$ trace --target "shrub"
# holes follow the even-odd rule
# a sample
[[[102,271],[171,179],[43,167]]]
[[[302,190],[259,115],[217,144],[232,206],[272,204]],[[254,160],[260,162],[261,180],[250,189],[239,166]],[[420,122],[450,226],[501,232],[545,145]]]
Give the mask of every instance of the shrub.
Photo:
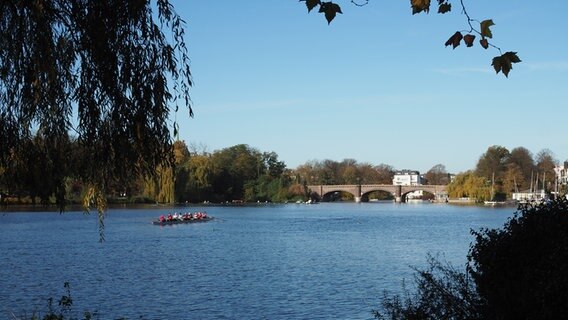
[[[479,294],[484,301],[482,312],[485,318],[502,319],[553,319],[568,315],[568,200],[563,198],[558,200],[534,205],[523,205],[515,215],[505,223],[504,228],[499,230],[485,230],[474,232],[475,244],[471,248],[468,256],[469,264],[469,272],[475,281]]]
[[[381,310],[373,310],[376,319],[498,319],[502,320],[515,319],[557,319],[565,317],[568,313],[568,199],[562,198],[553,201],[536,204],[521,205],[518,210],[504,225],[502,229],[483,229],[479,231],[472,231],[476,241],[470,246],[466,271],[458,271],[434,258],[429,257],[429,268],[425,270],[415,269],[416,292],[412,294],[408,289],[403,288],[403,296],[386,294],[381,302]]]

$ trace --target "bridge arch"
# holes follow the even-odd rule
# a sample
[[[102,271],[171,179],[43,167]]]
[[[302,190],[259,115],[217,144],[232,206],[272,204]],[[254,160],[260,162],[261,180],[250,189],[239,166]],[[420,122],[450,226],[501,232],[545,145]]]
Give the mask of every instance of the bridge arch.
[[[379,195],[380,197],[381,193],[383,195],[382,199],[385,199],[384,195],[389,195],[385,198],[390,200],[396,198],[396,194],[395,194],[390,191],[382,189],[375,189],[373,190],[368,190],[364,192],[362,192],[361,197],[361,201],[363,202],[367,202],[371,200],[371,195],[375,193]]]
[[[418,188],[419,189],[409,191],[401,194],[402,202],[407,202],[407,201],[412,199],[411,197],[409,200],[409,195],[410,195],[415,192],[420,191],[422,191],[421,198],[421,199],[426,200],[433,200],[436,198],[436,194],[433,193],[427,190],[425,190]]]
[[[445,202],[448,198],[446,190],[446,185],[416,185],[412,186],[402,186],[401,191],[400,197],[402,202],[406,202],[408,194],[417,191],[421,191],[433,195],[431,200],[439,202]]]
[[[358,196],[352,192],[344,190],[338,190],[340,189],[336,190],[331,190],[323,194],[319,200],[324,202],[335,201],[340,199],[344,199],[346,198],[345,194],[349,195],[354,199]]]
[[[360,191],[359,186],[355,185],[321,185],[317,186],[308,186],[312,199],[321,200],[327,195],[332,194],[338,192],[344,192],[353,195],[356,201],[360,195]]]

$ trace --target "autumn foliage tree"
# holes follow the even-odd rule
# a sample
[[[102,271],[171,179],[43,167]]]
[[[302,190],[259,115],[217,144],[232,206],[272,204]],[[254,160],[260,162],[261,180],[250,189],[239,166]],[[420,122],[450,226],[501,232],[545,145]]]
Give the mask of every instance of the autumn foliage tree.
[[[493,174],[502,174],[505,170],[506,166],[509,161],[510,153],[507,148],[498,145],[494,145],[489,147],[486,152],[481,155],[477,163],[476,168],[476,173],[481,176],[486,177],[488,180],[492,178]]]
[[[477,200],[489,200],[491,196],[490,191],[485,178],[477,175],[472,171],[467,171],[467,172],[458,174],[454,179],[448,186],[448,195],[452,198],[469,198]]]
[[[537,153],[536,158],[536,167],[538,172],[542,173],[542,183],[545,189],[551,189],[554,184],[556,178],[554,169],[558,164],[558,160],[556,160],[554,154],[551,150],[547,149],[543,149]]]
[[[435,185],[446,185],[450,182],[450,178],[448,173],[446,170],[445,166],[442,164],[437,164],[427,171],[424,176],[428,184]]]

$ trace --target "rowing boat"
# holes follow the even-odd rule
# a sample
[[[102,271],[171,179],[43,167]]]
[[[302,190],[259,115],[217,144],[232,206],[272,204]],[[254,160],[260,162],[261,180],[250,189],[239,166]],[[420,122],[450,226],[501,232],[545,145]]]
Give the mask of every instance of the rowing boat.
[[[162,225],[160,226],[169,225],[186,224],[195,223],[206,222],[214,219],[212,218],[214,217],[203,217],[205,218],[193,219],[178,219],[159,221],[161,220],[156,220],[152,221],[153,226],[154,225]]]

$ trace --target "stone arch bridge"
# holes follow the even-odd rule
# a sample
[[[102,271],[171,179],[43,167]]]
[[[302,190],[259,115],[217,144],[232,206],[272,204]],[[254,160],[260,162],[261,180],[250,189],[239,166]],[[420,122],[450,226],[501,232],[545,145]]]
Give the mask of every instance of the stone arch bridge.
[[[316,196],[317,198],[322,199],[327,194],[337,192],[346,192],[352,194],[354,197],[356,202],[360,202],[363,196],[374,191],[383,191],[392,194],[396,202],[405,202],[406,196],[408,193],[421,190],[432,194],[435,196],[435,200],[440,201],[445,201],[447,198],[446,185],[383,185],[375,184],[373,185],[309,185],[308,188],[311,194]]]

